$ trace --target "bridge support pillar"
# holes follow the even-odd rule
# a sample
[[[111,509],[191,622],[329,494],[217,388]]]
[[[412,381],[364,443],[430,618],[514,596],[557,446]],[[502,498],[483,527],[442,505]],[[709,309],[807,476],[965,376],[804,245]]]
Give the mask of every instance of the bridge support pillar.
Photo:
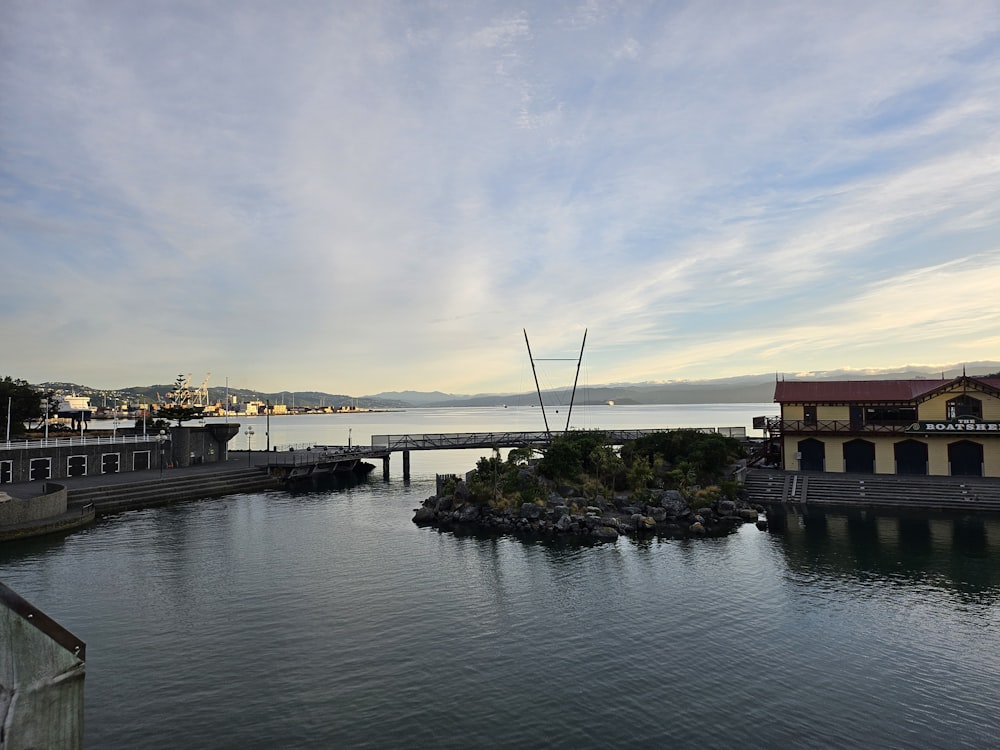
[[[405,450],[402,452],[403,468],[403,476],[404,480],[410,480],[410,451]]]
[[[382,459],[383,465],[383,477],[384,481],[388,481],[390,477],[390,454],[386,454]]]

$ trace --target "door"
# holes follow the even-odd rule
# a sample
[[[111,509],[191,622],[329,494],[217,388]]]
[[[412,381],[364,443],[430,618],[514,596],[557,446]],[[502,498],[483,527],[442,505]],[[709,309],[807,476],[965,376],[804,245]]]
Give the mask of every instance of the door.
[[[951,469],[950,473],[954,476],[983,476],[983,448],[981,444],[966,440],[949,444],[948,449],[949,464]]]
[[[824,471],[825,465],[825,445],[822,441],[811,438],[798,442],[798,451],[800,455],[799,464],[799,469],[803,471]]]
[[[846,442],[843,447],[845,471],[851,473],[875,473],[875,444],[869,441],[857,439]]]

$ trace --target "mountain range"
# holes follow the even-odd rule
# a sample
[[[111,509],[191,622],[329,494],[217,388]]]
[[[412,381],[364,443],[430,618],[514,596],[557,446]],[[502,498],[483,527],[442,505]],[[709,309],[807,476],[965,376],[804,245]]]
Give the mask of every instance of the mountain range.
[[[1000,373],[1000,362],[982,361],[940,369],[916,366],[895,370],[837,370],[793,373],[771,373],[706,380],[627,383],[578,386],[573,403],[581,405],[606,403],[612,401],[616,404],[760,403],[772,402],[776,380],[866,380],[889,379],[932,379],[956,377],[964,373],[981,376]],[[314,391],[284,391],[268,393],[236,388],[209,387],[208,403],[224,402],[227,394],[239,401],[268,400],[273,404],[312,408],[352,406],[367,409],[394,409],[418,407],[455,407],[535,404],[539,400],[536,392],[514,393],[450,394],[437,391],[390,391],[358,397]],[[171,385],[138,386],[114,390],[100,389],[68,383],[41,383],[37,387],[60,394],[73,393],[90,396],[94,406],[157,401],[171,389]],[[543,392],[545,404],[568,404],[572,396],[572,386]]]

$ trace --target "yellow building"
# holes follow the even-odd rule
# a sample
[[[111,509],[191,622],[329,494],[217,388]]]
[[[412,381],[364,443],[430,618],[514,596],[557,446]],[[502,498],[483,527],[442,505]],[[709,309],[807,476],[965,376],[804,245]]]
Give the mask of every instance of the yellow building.
[[[948,380],[820,381],[783,381],[776,383],[774,401],[781,405],[780,421],[771,424],[772,433],[781,439],[783,468],[790,470],[887,474],[1000,477],[1000,378],[979,378],[964,376]]]

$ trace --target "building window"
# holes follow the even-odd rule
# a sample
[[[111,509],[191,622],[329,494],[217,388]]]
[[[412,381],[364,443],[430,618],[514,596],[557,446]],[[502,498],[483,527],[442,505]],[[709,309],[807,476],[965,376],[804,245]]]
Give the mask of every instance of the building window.
[[[12,460],[0,461],[0,484],[12,483],[12,468],[13,464]]]
[[[865,409],[865,421],[867,424],[882,425],[906,425],[911,424],[917,421],[917,408],[910,406],[872,406]]]
[[[973,417],[978,419],[982,419],[982,402],[978,399],[964,394],[947,402],[947,418],[950,420],[966,417]]]
[[[817,409],[816,405],[806,405],[804,408],[804,424],[810,426],[815,426],[817,423]]]

